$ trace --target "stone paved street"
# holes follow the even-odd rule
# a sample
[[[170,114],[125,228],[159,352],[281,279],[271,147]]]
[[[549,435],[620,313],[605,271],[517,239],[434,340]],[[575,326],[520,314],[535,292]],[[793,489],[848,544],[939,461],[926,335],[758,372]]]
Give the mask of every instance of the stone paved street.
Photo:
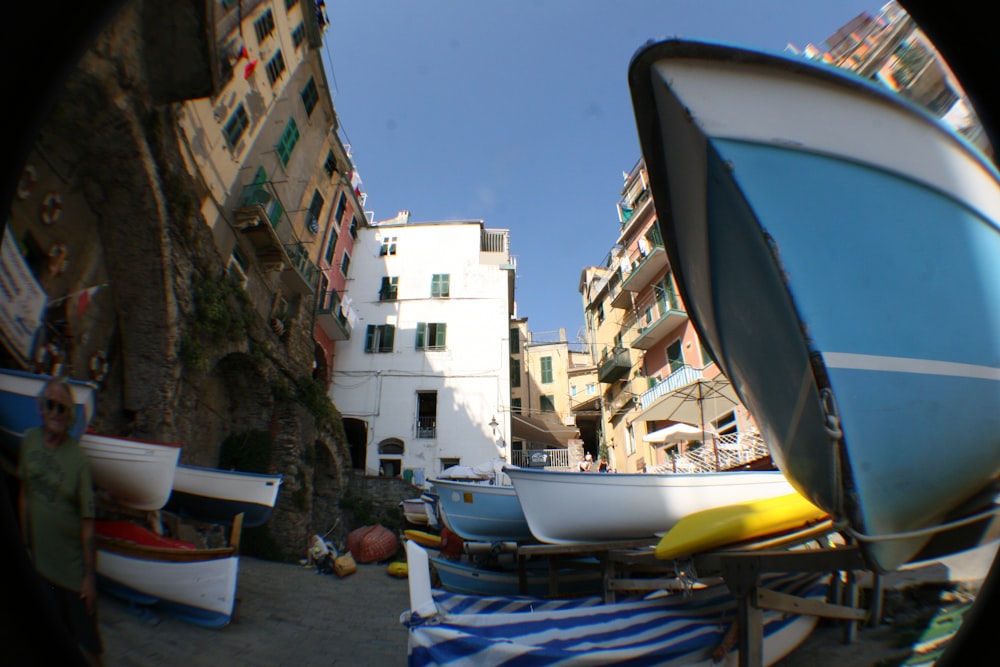
[[[201,666],[241,665],[245,667],[308,666],[365,667],[406,665],[408,632],[398,619],[409,606],[407,580],[389,576],[385,564],[361,564],[353,574],[340,578],[297,565],[276,563],[242,556],[240,562],[237,605],[232,623],[223,629],[206,629],[161,612],[151,619],[123,601],[102,593],[100,601],[101,626],[106,652],[106,667]]]

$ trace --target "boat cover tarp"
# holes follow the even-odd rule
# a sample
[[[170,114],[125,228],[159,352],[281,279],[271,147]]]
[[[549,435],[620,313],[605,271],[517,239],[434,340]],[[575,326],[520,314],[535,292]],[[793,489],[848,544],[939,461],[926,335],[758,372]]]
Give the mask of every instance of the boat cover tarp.
[[[560,599],[472,596],[432,590],[436,614],[405,612],[400,620],[409,628],[409,666],[418,667],[447,664],[451,667],[485,667],[493,665],[671,665],[712,664],[712,653],[724,645],[737,649],[732,633],[726,638],[735,621],[736,602],[724,582],[692,591],[605,604],[600,596]],[[760,584],[772,590],[818,600],[826,599],[827,575],[797,573],[763,576]],[[795,644],[805,638],[815,625],[815,618],[767,610],[763,612],[765,654],[768,641],[799,620],[799,629],[806,624]]]

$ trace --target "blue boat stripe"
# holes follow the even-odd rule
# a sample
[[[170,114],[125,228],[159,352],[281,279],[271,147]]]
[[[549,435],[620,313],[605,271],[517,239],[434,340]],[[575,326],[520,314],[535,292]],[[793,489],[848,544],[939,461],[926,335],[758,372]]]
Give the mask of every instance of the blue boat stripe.
[[[918,359],[849,353],[827,352],[822,354],[827,367],[835,368],[935,375],[1000,381],[1000,368],[987,366],[925,359]]]

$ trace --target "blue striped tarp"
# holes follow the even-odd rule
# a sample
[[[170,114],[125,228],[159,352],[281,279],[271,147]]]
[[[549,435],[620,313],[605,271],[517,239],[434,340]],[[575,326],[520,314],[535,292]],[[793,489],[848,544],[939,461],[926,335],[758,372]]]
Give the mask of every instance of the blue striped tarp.
[[[433,590],[435,613],[404,613],[401,620],[409,629],[409,666],[418,667],[437,665],[464,667],[558,665],[739,665],[734,629],[736,602],[723,582],[690,591],[605,604],[600,597],[560,599],[470,596]],[[799,645],[815,627],[816,617],[763,611],[765,665],[771,665]],[[827,593],[828,575],[804,574],[786,574],[763,577],[762,584],[771,590],[823,601]],[[713,662],[713,652],[724,657],[722,662]]]

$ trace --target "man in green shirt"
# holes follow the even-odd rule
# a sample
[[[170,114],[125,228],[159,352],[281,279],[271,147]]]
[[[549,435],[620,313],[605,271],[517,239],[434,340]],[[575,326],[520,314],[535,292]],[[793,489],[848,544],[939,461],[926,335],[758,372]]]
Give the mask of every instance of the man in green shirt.
[[[95,502],[89,459],[77,440],[70,433],[75,413],[70,386],[65,381],[53,378],[45,386],[38,400],[44,425],[26,431],[21,446],[18,473],[21,481],[19,503],[21,526],[36,570],[44,580],[57,608],[90,664],[101,665],[102,648],[97,617]]]

